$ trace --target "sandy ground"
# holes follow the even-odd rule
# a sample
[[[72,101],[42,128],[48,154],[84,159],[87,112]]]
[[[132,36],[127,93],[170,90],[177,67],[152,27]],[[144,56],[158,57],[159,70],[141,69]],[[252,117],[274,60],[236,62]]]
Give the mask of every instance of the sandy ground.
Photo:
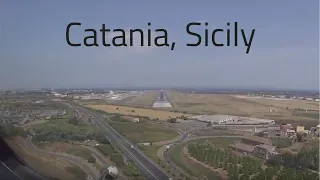
[[[162,145],[169,144],[176,141],[180,139],[180,135],[178,136],[177,136],[174,138],[170,140],[161,141],[153,143],[153,145],[157,145],[158,146]]]

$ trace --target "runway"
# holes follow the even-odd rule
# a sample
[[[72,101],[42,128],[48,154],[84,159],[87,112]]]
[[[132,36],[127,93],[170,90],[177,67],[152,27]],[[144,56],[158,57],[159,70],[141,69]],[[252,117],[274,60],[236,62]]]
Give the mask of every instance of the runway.
[[[162,90],[160,90],[158,95],[156,99],[153,104],[153,107],[156,108],[172,108],[172,106],[170,102],[168,100],[167,96],[166,96],[164,91]]]

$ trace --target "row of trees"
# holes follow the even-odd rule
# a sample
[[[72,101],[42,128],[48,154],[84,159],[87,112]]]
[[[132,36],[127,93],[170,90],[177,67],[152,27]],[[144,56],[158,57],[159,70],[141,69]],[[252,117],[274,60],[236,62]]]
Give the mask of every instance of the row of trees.
[[[68,122],[71,124],[76,125],[80,124],[79,123],[79,121],[77,117],[76,116],[72,116],[69,120]]]
[[[70,141],[77,141],[94,140],[94,139],[98,141],[99,143],[108,144],[110,143],[102,131],[94,132],[83,132],[63,131],[53,131],[51,132],[37,132],[36,136],[33,138],[37,141],[61,141],[65,142]]]
[[[285,148],[291,146],[293,144],[293,140],[288,138],[278,138],[274,137],[276,138],[271,138],[272,142],[272,145],[277,147],[278,148]]]
[[[211,166],[214,168],[220,168],[226,170],[228,173],[228,180],[249,180],[251,176],[251,180],[272,180],[275,176],[277,180],[291,179],[289,180],[304,180],[315,179],[318,173],[311,173],[308,171],[299,171],[293,168],[277,166],[269,166],[265,168],[262,168],[262,161],[259,159],[247,156],[238,156],[234,155],[231,151],[227,150],[223,150],[216,148],[211,144],[205,143],[192,143],[188,145],[188,149],[191,156],[202,162]]]
[[[311,169],[315,171],[318,171],[319,165],[319,147],[311,147],[313,148],[304,149],[298,152],[297,154],[293,154],[289,152],[286,152],[282,154],[274,156],[267,161],[268,164],[275,166],[283,166],[289,168],[294,168],[298,170],[301,169]]]
[[[4,124],[0,123],[0,136],[4,138],[6,138],[14,136],[24,136],[22,137],[26,136],[26,134],[24,130],[22,128],[14,126],[15,125],[9,124]]]

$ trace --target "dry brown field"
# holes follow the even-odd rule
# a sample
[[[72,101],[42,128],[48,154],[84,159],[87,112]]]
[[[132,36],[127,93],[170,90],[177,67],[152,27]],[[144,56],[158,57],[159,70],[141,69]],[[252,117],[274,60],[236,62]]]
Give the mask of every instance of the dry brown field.
[[[314,110],[318,110],[320,105],[316,102],[312,102],[296,100],[277,100],[258,98],[239,98],[233,95],[221,94],[193,94],[183,93],[175,91],[167,91],[166,93],[175,111],[191,113],[196,114],[224,114],[231,115],[248,116],[255,117],[272,119],[289,120],[318,120],[319,115],[315,112],[310,111],[306,112],[302,111],[294,111],[296,108]],[[269,111],[271,108],[272,112]]]
[[[86,105],[90,108],[98,110],[102,110],[109,113],[115,113],[124,115],[139,116],[143,116],[148,117],[154,119],[158,118],[160,120],[166,120],[169,118],[174,118],[178,117],[182,115],[187,116],[187,115],[182,113],[176,112],[164,111],[152,109],[148,109],[132,107],[128,106],[108,105]]]
[[[165,109],[159,110],[151,107],[159,91],[154,90],[152,91],[147,91],[141,96],[130,97],[117,102],[116,105],[102,105],[99,103],[89,103],[89,106],[113,113],[120,113],[126,115],[133,115],[148,116],[151,118],[167,119],[169,117],[176,117],[182,115],[181,113],[188,114],[220,114],[231,115],[246,116],[279,120],[287,120],[291,121],[310,120],[314,121],[319,119],[319,114],[314,111],[319,110],[319,103],[315,102],[296,100],[278,100],[263,98],[253,98],[242,96],[223,94],[192,94],[169,90],[165,92],[173,108],[171,109]],[[307,112],[303,111],[299,111],[296,109],[305,109],[312,110]],[[145,110],[138,107],[146,108]],[[134,114],[131,110],[135,110]],[[272,112],[269,112],[271,108]],[[121,106],[121,108],[117,106]]]

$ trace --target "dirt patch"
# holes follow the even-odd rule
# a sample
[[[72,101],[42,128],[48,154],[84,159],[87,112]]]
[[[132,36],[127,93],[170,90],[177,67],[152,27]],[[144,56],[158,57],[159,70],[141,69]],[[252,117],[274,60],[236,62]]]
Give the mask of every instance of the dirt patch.
[[[163,156],[165,149],[165,147],[164,146],[160,147],[157,151],[157,155],[163,162],[164,160]]]
[[[205,167],[218,174],[219,174],[220,178],[223,180],[229,179],[228,178],[228,173],[224,170],[220,168],[216,169],[215,169],[208,165],[201,162],[194,158],[189,155],[188,150],[186,146],[184,146],[181,153],[183,154],[183,156],[187,157],[187,161],[191,163],[189,164],[194,164],[201,165]]]
[[[49,143],[42,146],[42,150],[43,149],[46,151],[54,152],[59,153],[65,153],[68,149],[72,147],[72,145],[66,143],[62,143],[54,142],[53,143]]]
[[[43,175],[49,177],[60,179],[62,180],[67,179],[75,179],[73,175],[67,172],[66,172],[65,168],[67,167],[71,167],[73,165],[67,161],[61,159],[49,157],[39,156],[39,154],[30,151],[30,153],[23,145],[25,140],[21,137],[15,137],[11,139],[13,140],[6,140],[10,147],[16,152],[18,156],[22,159],[38,172]]]
[[[161,146],[163,145],[172,143],[180,139],[181,136],[179,136],[181,135],[177,136],[174,138],[170,140],[166,140],[153,143],[154,145]]]

